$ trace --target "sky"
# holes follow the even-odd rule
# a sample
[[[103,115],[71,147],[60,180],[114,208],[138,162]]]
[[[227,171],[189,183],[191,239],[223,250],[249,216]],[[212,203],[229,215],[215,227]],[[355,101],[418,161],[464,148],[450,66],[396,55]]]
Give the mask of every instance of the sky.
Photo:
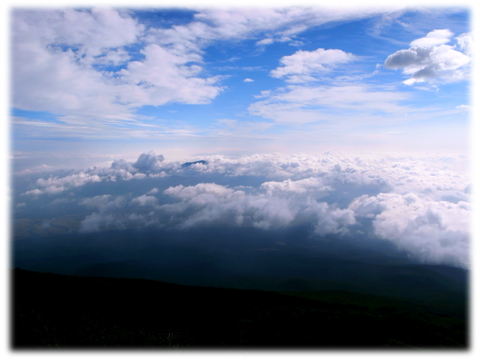
[[[442,7],[421,9],[407,9],[394,4],[390,7],[261,7],[223,8],[219,6],[168,8],[11,8],[11,110],[12,154],[15,170],[88,166],[124,158],[134,161],[144,151],[154,151],[174,160],[190,157],[219,154],[236,156],[276,152],[286,154],[300,152],[310,154],[328,151],[430,152],[463,155],[469,154],[470,81],[472,56],[472,39],[469,8]]]
[[[469,170],[470,89],[473,42],[468,7],[405,8],[395,5],[391,7],[224,7],[147,8],[117,7],[11,8],[11,140],[13,233],[15,238],[147,228],[179,230],[220,226],[268,231],[309,225],[309,237],[361,237],[387,240],[419,261],[469,268],[469,228],[471,181]]]
[[[261,232],[266,236],[304,227],[303,240],[345,239],[366,244],[384,242],[417,263],[449,265],[470,270],[471,264],[472,120],[472,66],[473,40],[470,7],[440,6],[416,8],[395,2],[390,6],[334,7],[304,6],[222,7],[214,5],[179,7],[53,7],[12,7],[9,16],[9,109],[10,211],[13,244],[36,244],[20,248],[23,259],[34,259],[33,250],[37,251],[37,265],[66,259],[68,245],[57,247],[62,239],[87,238],[81,254],[104,234],[146,230],[181,234],[227,228],[234,232]],[[295,241],[296,236],[273,244],[281,249]],[[96,262],[99,249],[92,245],[88,252]],[[120,256],[124,259],[129,257],[135,243]]]

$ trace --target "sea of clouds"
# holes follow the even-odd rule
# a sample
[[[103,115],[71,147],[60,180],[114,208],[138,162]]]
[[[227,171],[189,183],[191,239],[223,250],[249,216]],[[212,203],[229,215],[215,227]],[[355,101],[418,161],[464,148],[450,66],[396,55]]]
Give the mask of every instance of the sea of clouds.
[[[391,242],[420,262],[452,265],[469,268],[470,206],[470,177],[464,166],[469,161],[464,157],[443,157],[439,155],[326,153],[316,155],[294,154],[259,154],[235,158],[218,155],[192,159],[189,163],[169,162],[161,155],[152,152],[141,154],[136,161],[115,160],[110,167],[94,167],[82,170],[62,170],[51,173],[17,174],[15,178],[13,221],[28,227],[28,222],[41,222],[39,229],[67,233],[82,233],[150,227],[182,231],[196,227],[223,226],[276,230],[298,225],[309,225],[311,236],[321,241],[322,237],[371,237]],[[14,237],[19,237],[21,233],[14,225]]]

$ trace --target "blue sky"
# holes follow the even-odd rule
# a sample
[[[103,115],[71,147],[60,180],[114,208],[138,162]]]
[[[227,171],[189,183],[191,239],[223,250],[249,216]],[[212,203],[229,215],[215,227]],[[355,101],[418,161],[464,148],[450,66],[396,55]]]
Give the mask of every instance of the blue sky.
[[[409,0],[388,8],[347,6],[339,0],[340,7],[263,7],[221,8],[217,5],[201,7],[128,8],[119,6],[98,8],[12,7],[9,16],[10,63],[9,124],[11,179],[4,213],[11,215],[3,228],[13,242],[35,240],[35,248],[22,247],[28,259],[54,265],[53,258],[65,263],[65,249],[50,244],[51,239],[73,236],[101,238],[104,231],[144,230],[177,232],[220,227],[241,231],[260,230],[275,239],[275,232],[304,226],[310,239],[372,239],[393,244],[399,252],[406,252],[414,261],[468,268],[474,262],[470,248],[471,231],[472,147],[472,46],[470,12],[467,7],[438,6],[406,9]],[[76,256],[70,265],[80,267],[85,256]],[[115,250],[104,259],[115,260]],[[36,251],[45,246],[43,259]],[[14,248],[3,251],[8,258]],[[134,250],[123,255],[136,257]]]
[[[11,73],[10,114],[12,175],[10,189],[13,242],[37,238],[47,239],[74,234],[89,236],[106,231],[166,230],[175,232],[220,227],[243,230],[261,229],[266,235],[303,226],[311,239],[371,239],[388,242],[420,262],[470,268],[470,227],[472,178],[470,172],[472,38],[469,9],[448,7],[409,8],[393,7],[244,7],[136,8],[118,7],[82,8],[12,8],[11,17]]]
[[[39,166],[84,166],[88,163],[99,163],[122,157],[133,160],[142,152],[153,150],[171,159],[217,154],[234,156],[273,152],[310,154],[325,151],[404,151],[468,154],[472,36],[468,8],[445,7],[406,10],[395,4],[392,8],[360,7],[303,7],[221,8],[217,6],[201,8],[103,8],[13,9],[11,16],[12,65],[11,88],[12,155],[18,169]]]

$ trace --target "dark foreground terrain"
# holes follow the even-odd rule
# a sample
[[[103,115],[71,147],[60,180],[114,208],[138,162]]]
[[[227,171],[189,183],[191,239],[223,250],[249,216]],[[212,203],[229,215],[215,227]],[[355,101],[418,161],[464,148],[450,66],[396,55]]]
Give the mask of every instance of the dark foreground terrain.
[[[12,345],[14,350],[128,348],[176,348],[199,349],[244,348],[367,349],[437,349],[466,350],[468,346],[467,302],[465,292],[445,291],[442,296],[396,297],[363,294],[356,292],[337,290],[282,292],[187,286],[148,280],[71,276],[14,269],[12,273]]]

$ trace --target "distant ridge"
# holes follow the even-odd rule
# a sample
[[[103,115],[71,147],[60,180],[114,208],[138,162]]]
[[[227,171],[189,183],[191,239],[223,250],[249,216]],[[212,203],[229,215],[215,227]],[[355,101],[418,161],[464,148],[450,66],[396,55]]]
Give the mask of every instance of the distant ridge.
[[[185,168],[195,164],[201,164],[206,165],[208,162],[204,160],[198,160],[200,161],[188,162],[184,163],[180,166],[183,168]]]

